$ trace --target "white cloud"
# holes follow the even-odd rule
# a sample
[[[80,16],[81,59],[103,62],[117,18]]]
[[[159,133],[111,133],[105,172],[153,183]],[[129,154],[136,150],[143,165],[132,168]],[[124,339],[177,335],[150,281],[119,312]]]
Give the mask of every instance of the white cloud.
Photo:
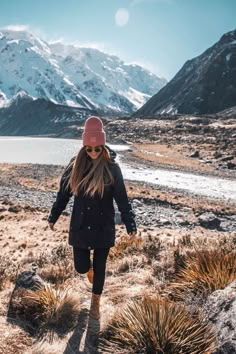
[[[32,25],[24,24],[10,24],[10,25],[2,27],[0,29],[5,30],[20,32],[21,31],[25,31],[29,32],[34,35],[42,39],[42,40],[46,40],[48,39],[46,34],[42,29],[35,27],[30,26]]]
[[[105,50],[105,44],[101,42],[74,42],[73,44],[80,47],[84,47],[96,49],[103,51]]]
[[[116,13],[115,16],[115,21],[117,26],[124,26],[128,23],[129,19],[129,13],[127,9],[125,8],[119,8]]]
[[[64,38],[58,38],[60,39],[53,40],[49,40],[48,43],[51,44],[55,44],[60,43],[64,45],[72,45],[77,47],[88,48],[99,49],[97,50],[105,51],[106,46],[105,43],[101,42],[87,42],[75,41],[67,40]]]
[[[48,40],[48,44],[59,44],[57,43],[62,44],[66,44],[66,43],[63,37],[56,39],[50,39]]]
[[[15,25],[10,25],[2,27],[0,28],[4,30],[15,31],[29,31],[29,26],[27,25],[13,24]]]
[[[74,41],[70,39],[60,38],[61,39],[52,40],[48,40],[47,43],[52,44],[61,44],[67,46],[73,46],[79,48],[89,48],[96,49],[102,52],[122,58],[122,53],[121,53],[110,44],[109,43],[101,42],[91,42],[85,41],[87,42],[77,41],[79,40]]]

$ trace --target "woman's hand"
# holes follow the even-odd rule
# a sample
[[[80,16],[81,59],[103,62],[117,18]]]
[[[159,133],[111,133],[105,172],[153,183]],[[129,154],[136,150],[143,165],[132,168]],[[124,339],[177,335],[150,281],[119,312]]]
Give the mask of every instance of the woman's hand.
[[[133,231],[129,233],[130,238],[130,242],[134,242],[135,243],[140,244],[142,243],[142,239],[140,235],[140,234],[137,233],[137,231]]]
[[[129,233],[129,236],[133,239],[136,237],[137,233],[137,231],[133,231]]]
[[[54,224],[52,223],[48,223],[51,230],[54,231],[55,229],[54,228]]]

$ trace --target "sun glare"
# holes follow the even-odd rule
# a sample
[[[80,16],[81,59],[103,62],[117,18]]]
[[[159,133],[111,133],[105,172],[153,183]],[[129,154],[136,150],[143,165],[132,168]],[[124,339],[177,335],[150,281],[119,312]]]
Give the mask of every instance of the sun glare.
[[[118,9],[115,15],[115,21],[117,26],[124,26],[128,23],[129,19],[129,14],[128,10],[124,8],[119,8],[121,9]]]

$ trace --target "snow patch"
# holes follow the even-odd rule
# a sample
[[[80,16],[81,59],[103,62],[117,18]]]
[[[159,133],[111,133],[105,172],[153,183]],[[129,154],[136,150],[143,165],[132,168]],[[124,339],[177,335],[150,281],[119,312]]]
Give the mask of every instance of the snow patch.
[[[129,100],[131,102],[137,107],[140,108],[151,96],[138,91],[130,87],[128,91],[124,93],[123,93]]]
[[[178,109],[172,105],[170,105],[164,109],[159,113],[162,114],[167,114],[174,115],[178,113]]]
[[[6,95],[0,90],[0,108],[6,107],[8,104],[8,100]]]
[[[83,106],[71,100],[66,100],[66,104],[69,106],[80,108],[83,108]]]
[[[19,44],[19,40],[16,39],[10,40],[6,43],[11,44],[16,43],[14,44]]]
[[[74,85],[68,78],[64,77],[63,80],[69,85],[74,86]]]

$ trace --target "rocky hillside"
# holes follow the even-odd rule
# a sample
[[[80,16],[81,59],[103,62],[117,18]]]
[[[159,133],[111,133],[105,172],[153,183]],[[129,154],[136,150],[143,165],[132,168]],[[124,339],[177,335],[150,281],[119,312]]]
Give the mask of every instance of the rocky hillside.
[[[134,116],[182,114],[202,114],[215,113],[228,108],[235,106],[236,100],[236,29],[223,35],[219,41],[199,56],[191,60],[188,60],[171,81],[138,110]]]
[[[11,105],[4,107],[0,110],[0,135],[6,136],[39,135],[45,135],[56,134],[62,131],[67,127],[73,127],[75,128],[83,122],[85,118],[92,114],[98,114],[98,112],[94,110],[84,108],[72,107],[64,105],[59,105],[44,99],[38,99],[34,100],[29,96],[22,92],[20,92],[11,103]]]

